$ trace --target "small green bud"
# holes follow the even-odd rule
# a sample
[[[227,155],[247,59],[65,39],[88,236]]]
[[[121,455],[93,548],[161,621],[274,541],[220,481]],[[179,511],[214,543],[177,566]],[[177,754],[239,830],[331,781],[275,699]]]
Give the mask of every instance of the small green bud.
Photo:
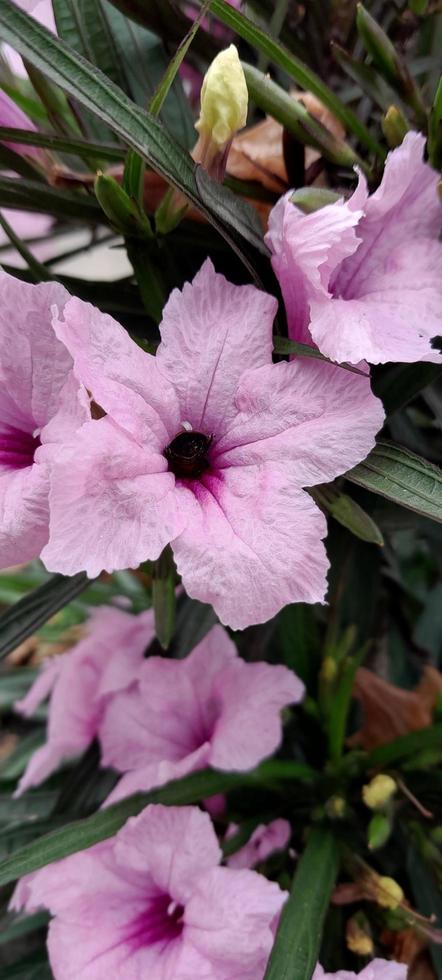
[[[291,202],[297,206],[302,211],[307,214],[314,212],[327,205],[335,203],[340,199],[340,195],[326,188],[302,187],[295,191],[290,198]]]
[[[388,815],[381,813],[375,813],[371,819],[368,828],[367,842],[369,850],[373,851],[379,849],[386,843],[390,836],[392,829],[392,825]]]
[[[114,228],[122,234],[129,237],[135,237],[152,238],[152,231],[149,220],[145,214],[141,212],[136,204],[117,181],[111,176],[99,171],[96,177],[94,187],[97,200]]]
[[[375,66],[383,77],[404,99],[413,109],[417,117],[422,123],[427,121],[426,111],[421,94],[412,77],[405,62],[401,57],[383,29],[364,7],[360,2],[357,8],[357,26],[359,34],[367,51],[371,56]]]
[[[397,106],[391,105],[382,119],[381,123],[383,132],[390,148],[394,148],[400,146],[406,134],[409,130],[409,125],[404,115]]]

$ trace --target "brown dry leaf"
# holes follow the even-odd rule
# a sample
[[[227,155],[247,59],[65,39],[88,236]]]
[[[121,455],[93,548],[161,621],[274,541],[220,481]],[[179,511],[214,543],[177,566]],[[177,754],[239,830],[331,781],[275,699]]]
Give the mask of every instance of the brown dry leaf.
[[[402,735],[427,727],[432,723],[432,715],[438,695],[442,688],[442,677],[433,667],[426,667],[419,685],[412,691],[404,690],[384,680],[368,669],[362,667],[357,670],[353,692],[354,697],[361,702],[364,719],[361,729],[347,740],[350,746],[360,746],[368,750],[387,743]]]
[[[380,937],[381,943],[389,949],[392,958],[397,961],[409,965],[408,980],[438,980],[427,949],[425,937],[420,934],[415,930],[410,928],[400,931],[384,930]]]
[[[28,638],[7,656],[6,661],[13,666],[37,666],[45,659],[65,652],[82,639],[85,632],[84,624],[78,624],[67,628],[57,642],[50,642],[44,641],[36,634]]]
[[[16,747],[18,742],[18,735],[10,733],[6,733],[0,736],[0,762],[5,762],[9,757],[12,753]]]

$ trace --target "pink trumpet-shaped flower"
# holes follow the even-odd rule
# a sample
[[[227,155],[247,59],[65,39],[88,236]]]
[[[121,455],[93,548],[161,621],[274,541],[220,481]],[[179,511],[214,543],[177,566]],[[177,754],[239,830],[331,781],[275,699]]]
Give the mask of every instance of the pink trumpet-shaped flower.
[[[30,285],[0,271],[0,567],[4,568],[37,557],[48,539],[48,462],[56,446],[90,416],[88,397],[73,375],[71,357],[52,329],[51,307],[55,304],[61,310],[71,297],[61,285],[54,283]]]
[[[135,616],[113,607],[103,607],[93,612],[89,619],[87,636],[68,652],[45,662],[40,674],[25,698],[15,704],[16,710],[27,717],[31,716],[39,705],[50,696],[47,742],[34,753],[18,786],[17,795],[42,782],[65,760],[80,754],[88,747],[96,736],[106,708],[117,693],[129,687],[136,679],[146,649],[154,636],[154,621],[151,609]]]
[[[137,685],[115,696],[107,709],[99,731],[103,763],[125,773],[108,801],[113,802],[139,790],[146,790],[206,766],[229,771],[244,771],[252,768],[278,748],[282,734],[281,709],[303,698],[304,686],[294,673],[283,666],[243,662],[222,626],[216,625],[187,658],[179,661],[149,656],[138,670]]]
[[[290,202],[290,193],[280,200],[270,216],[267,242],[273,254],[272,264],[281,284],[288,316],[290,336],[299,341],[316,344],[323,353],[334,361],[356,363],[364,360],[374,363],[428,360],[440,363],[441,356],[430,340],[442,333],[442,245],[438,240],[442,222],[442,205],[437,193],[438,175],[423,159],[425,138],[417,133],[408,133],[401,146],[389,153],[381,185],[373,195],[368,196],[365,178],[360,176],[358,188],[348,201],[340,201],[307,215]]]
[[[291,828],[287,820],[278,818],[265,825],[259,825],[254,831],[246,844],[233,854],[227,858],[226,862],[229,867],[238,869],[243,868],[252,868],[264,861],[275,852],[284,850],[287,846],[291,835]],[[233,823],[228,829],[226,840],[233,836],[238,829]]]
[[[324,972],[323,968],[318,964],[311,980],[406,980],[407,972],[407,966],[396,962],[379,959],[375,959],[358,973],[352,971],[342,970],[335,973]]]
[[[288,363],[272,364],[272,325],[277,301],[252,286],[234,286],[216,273],[208,259],[192,283],[172,292],[161,323],[162,342],[155,358],[143,352],[114,320],[78,299],[72,299],[54,320],[54,329],[74,358],[76,374],[108,416],[87,423],[59,452],[51,473],[51,537],[41,557],[49,569],[72,574],[84,568],[91,577],[103,570],[136,567],[145,559],[156,559],[169,542],[187,594],[213,605],[221,620],[236,629],[267,620],[289,601],[323,602],[328,564],[322,541],[327,521],[303,488],[330,480],[363,459],[372,447],[383,418],[382,404],[372,395],[368,378],[304,358]]]
[[[221,853],[209,816],[195,807],[148,806],[138,817],[130,819],[116,837],[45,868],[28,878],[20,893],[28,909],[46,906],[54,917],[49,928],[48,949],[54,980],[102,980],[106,977],[124,980],[226,980],[262,980],[273,940],[277,920],[286,896],[277,884],[250,870],[237,871],[219,866]],[[21,896],[16,892],[14,908]]]

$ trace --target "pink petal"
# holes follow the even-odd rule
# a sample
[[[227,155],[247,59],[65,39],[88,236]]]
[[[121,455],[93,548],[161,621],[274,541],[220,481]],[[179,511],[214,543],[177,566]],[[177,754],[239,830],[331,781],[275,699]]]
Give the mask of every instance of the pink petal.
[[[275,463],[227,469],[204,477],[195,486],[195,495],[192,500],[193,511],[187,527],[172,543],[176,564],[188,594],[213,605],[221,621],[235,629],[270,619],[287,603],[295,601],[318,602],[324,599],[328,562],[321,540],[326,534],[325,518],[308,495],[292,485],[283,469]],[[189,501],[190,491],[183,487],[177,489]]]
[[[48,538],[48,496],[49,486],[47,474],[43,466],[36,464],[16,470],[6,470],[0,473],[0,568],[6,568],[29,561],[39,555]]]
[[[151,443],[157,446],[159,441],[161,449],[169,443],[179,428],[178,404],[173,390],[160,375],[156,359],[143,351],[133,342],[124,328],[111,317],[103,313],[95,307],[76,298],[72,298],[63,309],[63,320],[54,316],[53,324],[56,334],[64,343],[74,359],[74,369],[78,378],[92,393],[95,401],[120,425],[135,437],[140,444]]]
[[[221,467],[244,465],[274,460],[284,464],[295,486],[308,486],[331,480],[365,458],[374,445],[376,435],[385,420],[382,402],[372,395],[369,378],[307,358],[301,357],[293,360],[245,372],[240,381],[236,395],[237,415],[214,448],[214,465]]]
[[[381,959],[375,959],[358,973],[345,970],[340,970],[335,973],[326,973],[318,963],[313,976],[312,980],[406,980],[408,970],[407,965]]]
[[[212,735],[211,766],[224,770],[245,770],[253,768],[263,759],[272,754],[280,745],[282,734],[281,712],[284,707],[302,700],[304,693],[304,685],[294,673],[285,667],[261,663],[247,664],[239,659],[220,673],[215,690],[222,706]]]
[[[125,772],[103,804],[106,807],[138,792],[147,792],[155,788],[163,786],[169,782],[183,777],[194,771],[202,769],[210,764],[210,745],[206,743],[177,762],[164,761],[145,764],[136,769]]]
[[[313,344],[309,328],[310,304],[313,299],[326,299],[329,294],[329,281],[334,270],[344,258],[356,251],[359,241],[355,230],[363,212],[342,201],[327,206],[307,216],[290,201],[291,191],[276,204],[269,217],[269,229],[265,240],[272,253],[272,265],[281,286],[287,313],[290,337],[299,342]],[[366,195],[363,183],[357,193],[361,208]]]
[[[219,431],[224,419],[228,420],[232,411],[235,388],[245,367],[256,367],[269,362],[272,350],[272,324],[278,306],[275,299],[251,286],[235,286],[215,272],[211,260],[207,260],[193,281],[185,285],[182,291],[174,290],[165,308],[160,328],[162,339],[157,355],[158,366],[165,378],[174,385],[179,400],[181,421],[189,421],[194,429],[210,434]]]
[[[33,715],[37,709],[49,696],[56,682],[63,667],[63,660],[61,656],[57,656],[45,660],[37,677],[24,698],[15,702],[13,709],[27,718]]]
[[[0,89],[0,125],[4,127],[26,130],[36,132],[36,127],[30,119],[19,107],[11,97],[6,94],[7,93]],[[40,148],[25,144],[18,144],[12,141],[8,141],[4,144],[16,152],[33,159],[44,166],[48,155]]]
[[[285,849],[291,837],[291,831],[290,824],[285,819],[276,819],[265,825],[261,825],[257,827],[246,844],[227,859],[227,866],[236,869],[252,868],[257,864],[263,862],[271,855],[277,851]],[[226,839],[233,835],[228,833]]]
[[[146,559],[156,559],[170,540],[181,531],[186,519],[184,500],[179,502],[174,491],[175,477],[168,472],[165,458],[148,447],[141,447],[107,418],[85,424],[75,436],[75,441],[62,448],[52,466],[50,498],[51,517],[49,542],[41,556],[48,569],[71,574],[84,569],[92,578],[104,570],[110,571],[137,566]]]

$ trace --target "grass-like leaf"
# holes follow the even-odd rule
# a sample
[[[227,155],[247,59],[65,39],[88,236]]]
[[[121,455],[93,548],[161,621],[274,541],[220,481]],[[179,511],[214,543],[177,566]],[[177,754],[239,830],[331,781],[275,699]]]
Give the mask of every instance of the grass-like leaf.
[[[71,577],[66,577],[62,575],[54,575],[46,582],[22,598],[0,616],[0,658],[4,657],[38,629],[52,616],[60,609],[82,592],[91,583],[84,572]]]
[[[306,848],[298,864],[289,899],[283,909],[275,942],[266,971],[264,980],[310,980],[318,958],[323,924],[338,871],[339,855],[337,842],[330,831],[316,828],[310,834]]]
[[[346,474],[347,479],[398,504],[439,522],[442,522],[442,470],[414,453],[392,443],[380,441],[364,462],[360,464]]]

